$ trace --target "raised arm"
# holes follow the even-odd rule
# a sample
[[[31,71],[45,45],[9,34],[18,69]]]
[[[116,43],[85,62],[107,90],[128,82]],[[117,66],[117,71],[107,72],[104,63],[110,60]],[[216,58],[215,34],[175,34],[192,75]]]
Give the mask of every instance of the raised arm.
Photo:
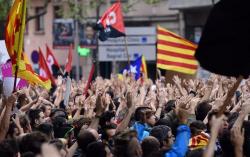
[[[13,106],[16,101],[17,97],[16,98],[16,94],[12,94],[8,99],[4,99],[3,103],[7,104],[5,106],[5,111],[2,118],[0,125],[0,141],[4,140],[7,132],[9,128],[9,127],[11,112]]]
[[[218,135],[219,129],[222,124],[224,116],[223,114],[221,117],[217,118],[215,118],[215,115],[212,119],[211,133],[211,137],[210,138],[209,143],[206,150],[204,151],[203,156],[204,157],[213,157],[214,155],[214,150],[216,142],[217,137]]]

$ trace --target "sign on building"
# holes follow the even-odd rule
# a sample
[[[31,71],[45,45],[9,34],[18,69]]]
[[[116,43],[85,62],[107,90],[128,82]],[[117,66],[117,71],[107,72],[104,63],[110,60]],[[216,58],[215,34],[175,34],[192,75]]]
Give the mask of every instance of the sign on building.
[[[141,55],[144,55],[147,61],[155,61],[156,59],[156,31],[155,27],[126,27],[126,29],[128,52],[131,60],[134,60]],[[99,41],[99,61],[127,61],[127,57],[125,43],[125,39],[124,37],[120,37],[118,38],[109,38],[108,40],[103,42]]]

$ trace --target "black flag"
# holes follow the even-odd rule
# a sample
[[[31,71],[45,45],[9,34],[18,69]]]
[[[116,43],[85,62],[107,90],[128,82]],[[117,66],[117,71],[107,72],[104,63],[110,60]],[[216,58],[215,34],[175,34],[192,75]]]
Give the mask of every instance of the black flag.
[[[241,75],[245,77],[248,77],[250,73],[250,10],[249,8],[250,4],[250,0],[222,0],[216,4],[212,10],[207,20],[207,22],[204,28],[200,42],[196,51],[195,57],[196,57],[202,67],[212,72],[224,75],[237,77]]]

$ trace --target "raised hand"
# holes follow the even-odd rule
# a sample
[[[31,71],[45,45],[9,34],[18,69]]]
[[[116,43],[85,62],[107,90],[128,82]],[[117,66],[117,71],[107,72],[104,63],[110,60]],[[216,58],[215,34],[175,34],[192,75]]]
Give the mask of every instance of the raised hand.
[[[174,81],[176,85],[181,85],[181,80],[176,74],[173,78],[173,82]]]
[[[239,127],[233,127],[230,132],[231,132],[231,141],[234,146],[242,148],[243,147],[244,139],[244,133],[245,133],[244,129],[242,129]]]

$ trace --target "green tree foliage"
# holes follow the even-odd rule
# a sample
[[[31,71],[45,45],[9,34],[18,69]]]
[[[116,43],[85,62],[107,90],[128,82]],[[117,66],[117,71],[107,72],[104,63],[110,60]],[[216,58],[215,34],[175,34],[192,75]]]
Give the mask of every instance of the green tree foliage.
[[[0,21],[5,21],[7,18],[8,12],[12,4],[12,0],[0,0]]]

